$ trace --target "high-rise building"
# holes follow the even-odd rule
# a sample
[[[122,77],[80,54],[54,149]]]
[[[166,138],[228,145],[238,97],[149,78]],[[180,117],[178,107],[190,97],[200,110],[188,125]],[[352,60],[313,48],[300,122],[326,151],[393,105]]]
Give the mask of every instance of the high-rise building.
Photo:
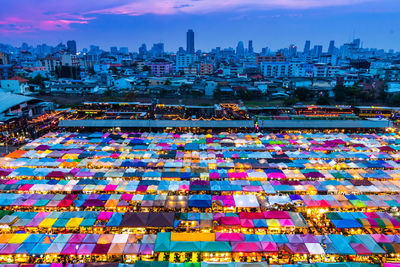
[[[335,51],[335,41],[333,40],[331,40],[329,44],[328,53],[328,54],[333,55]]]
[[[293,44],[292,43],[289,47],[289,51],[287,52],[289,52],[289,56],[291,57],[295,57],[297,54],[297,46]]]
[[[359,38],[358,39],[354,39],[353,42],[354,45],[356,49],[360,48],[361,42]]]
[[[310,40],[306,40],[304,48],[304,51],[303,51],[305,55],[308,55],[310,52],[311,43]]]
[[[7,54],[0,52],[0,65],[4,65],[8,64],[8,58]]]
[[[193,54],[195,53],[194,38],[194,33],[192,29],[189,29],[187,32],[187,47],[186,52],[189,54]]]
[[[236,48],[236,54],[239,56],[243,56],[245,51],[244,44],[242,41],[239,41]]]
[[[129,48],[127,47],[120,47],[119,51],[120,53],[125,55],[129,54]]]
[[[151,51],[151,53],[152,53],[154,57],[159,57],[163,56],[164,52],[164,43],[155,43],[157,44],[153,44]]]
[[[318,57],[322,54],[323,46],[321,45],[315,45],[313,49],[313,55],[314,57]]]
[[[72,54],[76,54],[77,53],[77,49],[76,42],[75,40],[70,40],[68,41],[67,42],[67,51]]]
[[[118,54],[118,48],[115,46],[111,47],[110,48],[110,52],[113,54]]]
[[[139,54],[142,55],[146,54],[147,52],[147,48],[146,44],[143,43],[139,48]]]
[[[253,45],[253,41],[251,40],[249,40],[248,45],[248,52],[249,54],[253,54],[254,52]]]

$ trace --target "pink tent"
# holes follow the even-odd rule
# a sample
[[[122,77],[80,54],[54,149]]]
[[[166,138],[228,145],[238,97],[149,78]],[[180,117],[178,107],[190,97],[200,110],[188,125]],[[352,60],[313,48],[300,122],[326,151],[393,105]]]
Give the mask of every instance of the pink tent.
[[[121,200],[129,201],[132,200],[133,196],[133,194],[124,193],[123,195],[122,193]]]
[[[221,225],[240,225],[240,221],[238,217],[228,216],[230,217],[221,217],[220,222]]]
[[[213,172],[209,173],[210,180],[211,179],[218,179],[219,177],[219,173],[215,172]]]
[[[293,223],[291,219],[278,219],[279,222],[281,226],[288,227],[294,227],[295,225]]]
[[[278,247],[276,243],[274,242],[261,242],[261,245],[264,252],[278,252]]]
[[[100,212],[100,213],[97,219],[100,220],[109,220],[113,214],[113,212],[109,212],[104,211]]]
[[[77,255],[91,255],[92,252],[95,246],[95,244],[81,244],[77,252]]]
[[[371,255],[372,253],[364,244],[360,243],[351,243],[349,244],[358,255]]]
[[[267,219],[291,219],[291,218],[287,211],[265,211],[264,214],[264,218]]]
[[[18,190],[21,191],[27,191],[33,186],[35,185],[32,184],[25,184],[21,186],[21,188],[20,186]]]
[[[179,189],[177,190],[182,191],[189,191],[189,185],[185,184],[181,184],[183,185],[179,185]]]
[[[0,254],[3,255],[13,254],[13,252],[22,244],[6,244],[5,246],[0,249]]]
[[[68,243],[71,243],[80,244],[82,241],[86,236],[86,234],[73,234],[69,240],[68,239]]]
[[[79,248],[79,244],[67,243],[63,249],[61,253],[61,255],[75,255],[77,252],[77,248]]]
[[[254,224],[252,219],[240,219],[240,223],[241,227],[252,228],[254,228]]]
[[[264,219],[264,214],[261,212],[240,212],[239,214],[239,218],[242,219]]]
[[[366,212],[362,213],[368,218],[370,219],[377,218],[381,218],[374,212]]]
[[[106,185],[104,189],[104,191],[115,191],[117,187],[117,185],[113,185],[109,184],[110,185]]]
[[[232,248],[232,252],[262,252],[263,250],[263,249],[260,242],[231,242]]]
[[[222,233],[218,232],[216,233],[215,234],[215,240],[218,241],[226,241],[235,242],[244,241],[245,239],[244,234],[242,233]]]
[[[383,234],[372,234],[370,235],[376,242],[385,243],[391,243],[390,239],[385,235]]]

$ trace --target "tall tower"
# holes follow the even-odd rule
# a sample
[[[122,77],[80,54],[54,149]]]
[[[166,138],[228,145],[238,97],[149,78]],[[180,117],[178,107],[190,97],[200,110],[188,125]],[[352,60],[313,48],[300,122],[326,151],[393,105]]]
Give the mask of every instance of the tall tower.
[[[67,51],[72,54],[76,54],[77,53],[77,49],[76,42],[75,40],[70,40],[68,41],[67,42]]]
[[[303,50],[304,54],[308,55],[310,52],[310,47],[311,45],[310,40],[308,40],[305,42],[304,51]]]
[[[194,33],[192,29],[189,29],[187,32],[187,47],[186,52],[189,54],[193,54],[195,53],[194,40]]]
[[[236,48],[236,54],[239,56],[243,56],[245,52],[244,45],[242,41],[239,41]]]
[[[329,44],[328,53],[328,54],[333,55],[335,51],[335,41],[333,40],[331,40]]]
[[[248,52],[249,54],[253,54],[254,52],[253,46],[253,42],[254,41],[250,40],[248,42]]]

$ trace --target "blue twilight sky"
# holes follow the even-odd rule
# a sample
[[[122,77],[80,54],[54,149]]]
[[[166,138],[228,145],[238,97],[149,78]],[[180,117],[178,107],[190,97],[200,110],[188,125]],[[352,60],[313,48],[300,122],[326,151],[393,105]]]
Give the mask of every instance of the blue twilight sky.
[[[252,39],[254,48],[258,51],[267,46],[273,49],[287,46],[294,42],[302,51],[305,40],[309,39],[313,44],[323,44],[326,51],[330,39],[336,40],[336,45],[349,41],[354,37],[362,39],[364,47],[373,47],[400,50],[400,0],[0,0],[0,43],[19,45],[24,41],[36,45],[44,42],[52,45],[72,39],[77,41],[78,49],[94,44],[100,45],[104,50],[112,46],[127,46],[132,51],[136,51],[142,43],[146,43],[149,49],[154,42],[164,42],[167,51],[176,51],[180,45],[185,47],[186,30],[190,28],[195,31],[195,49],[208,50],[217,46],[226,47],[236,47],[237,42],[241,40],[247,45],[247,41]]]

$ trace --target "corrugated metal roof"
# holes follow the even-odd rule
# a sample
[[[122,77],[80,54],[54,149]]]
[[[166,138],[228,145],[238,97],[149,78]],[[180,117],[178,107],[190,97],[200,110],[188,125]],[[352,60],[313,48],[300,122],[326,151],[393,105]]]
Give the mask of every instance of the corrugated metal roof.
[[[216,121],[205,121],[201,120],[197,121],[186,120],[188,121],[180,120],[64,120],[59,122],[59,127],[105,127],[109,128],[114,127],[150,128],[183,127],[189,127],[212,128],[225,128],[242,127],[246,127],[250,128],[254,127],[254,122],[251,120],[238,120]]]
[[[0,92],[0,113],[2,113],[4,112],[10,108],[16,105],[33,100],[38,100],[37,98],[26,96],[9,93]]]

